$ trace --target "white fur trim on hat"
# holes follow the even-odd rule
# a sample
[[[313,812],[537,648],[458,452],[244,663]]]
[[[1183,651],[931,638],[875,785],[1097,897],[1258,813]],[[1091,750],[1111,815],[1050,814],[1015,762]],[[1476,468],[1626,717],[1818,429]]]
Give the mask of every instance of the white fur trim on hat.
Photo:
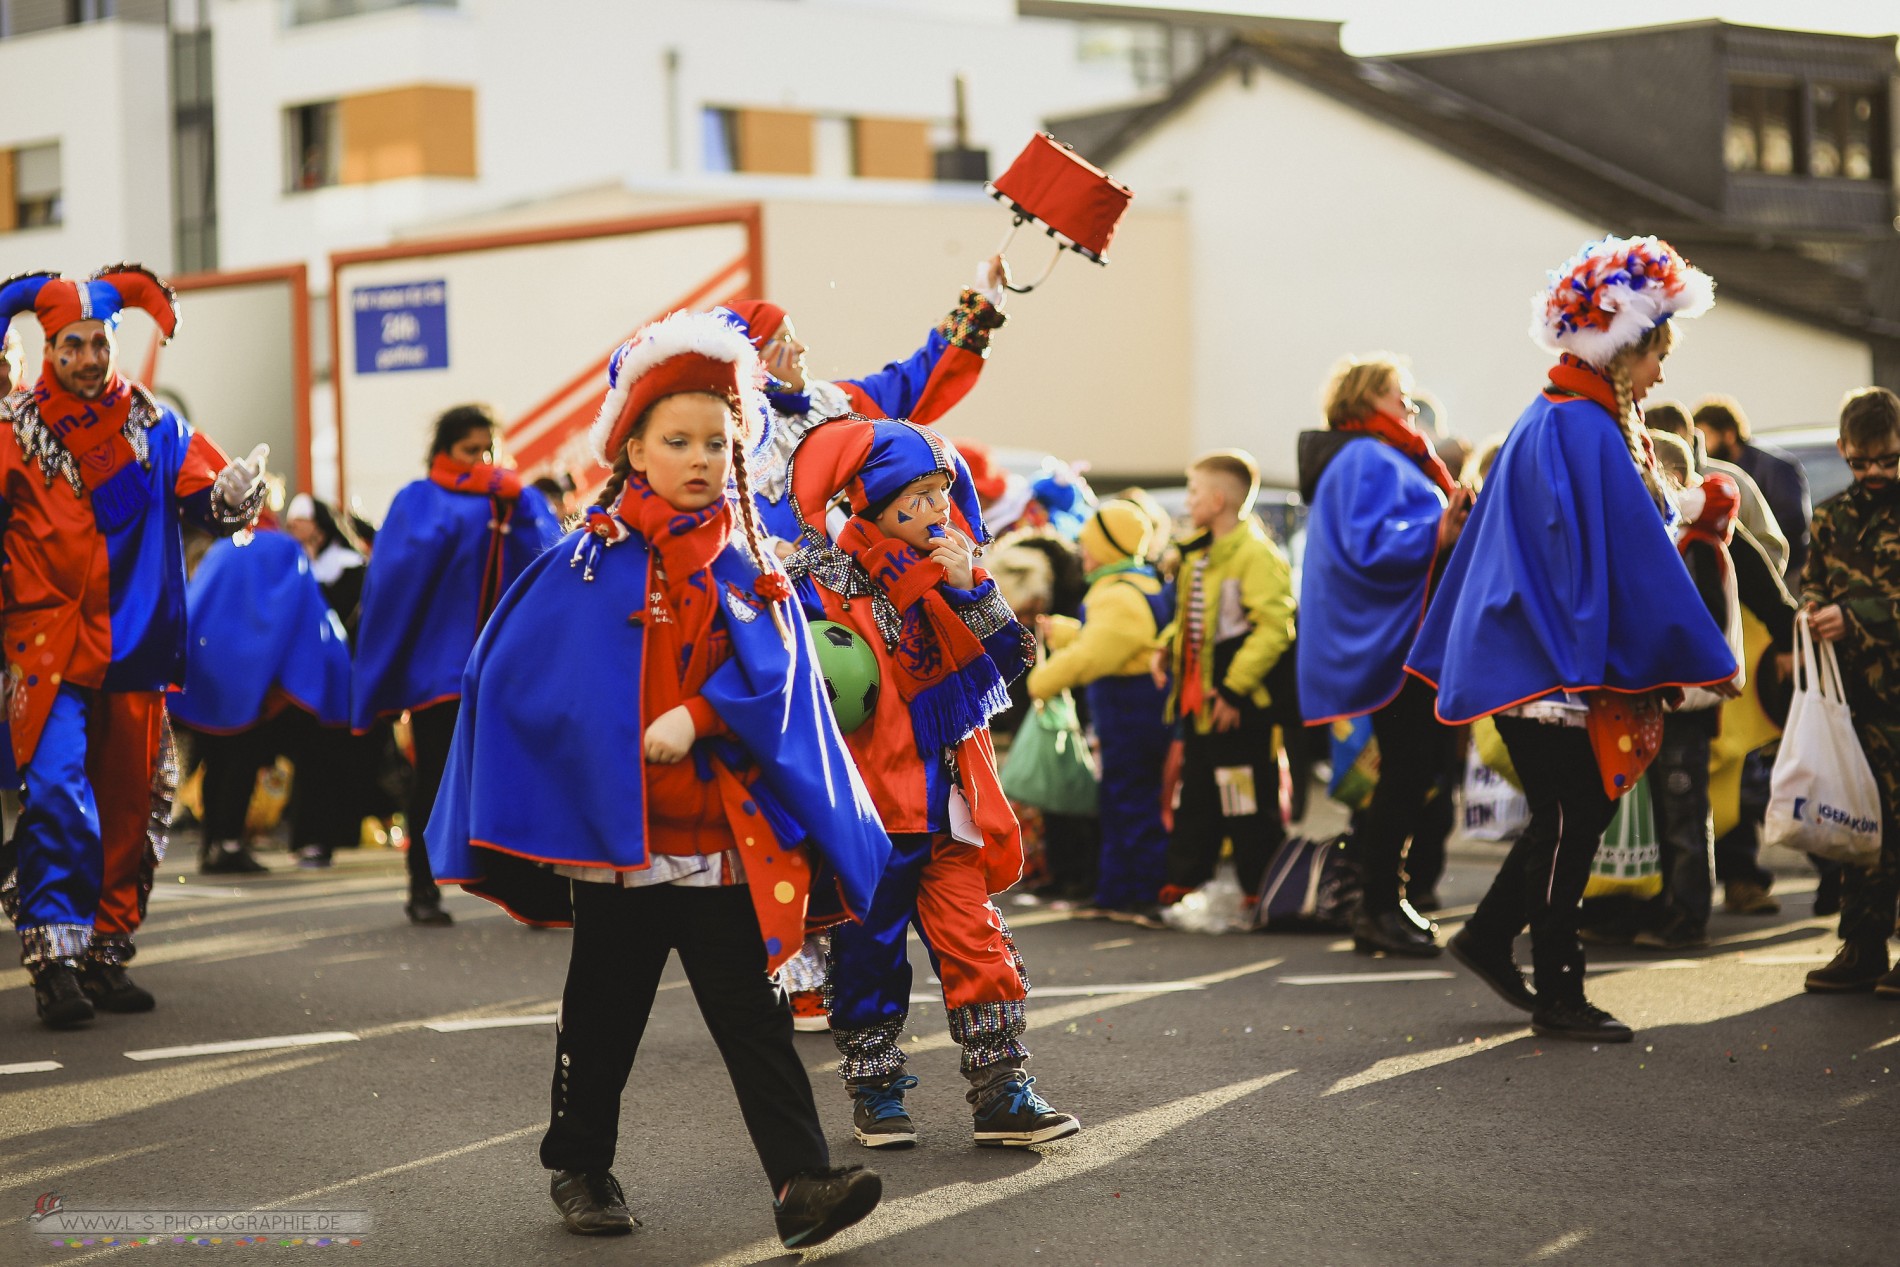
[[[611,465],[612,459],[606,451],[607,442],[631,392],[632,384],[647,372],[675,356],[692,353],[737,364],[745,425],[756,429],[766,407],[762,390],[763,374],[756,353],[745,335],[721,318],[710,313],[681,310],[640,329],[617,355],[617,364],[610,361],[609,388],[589,432],[589,451],[603,465]]]
[[[1576,256],[1549,274],[1550,286],[1533,297],[1532,340],[1552,353],[1569,353],[1600,369],[1662,321],[1700,316],[1714,305],[1714,281],[1666,242],[1652,236],[1641,238],[1607,238],[1587,244]]]

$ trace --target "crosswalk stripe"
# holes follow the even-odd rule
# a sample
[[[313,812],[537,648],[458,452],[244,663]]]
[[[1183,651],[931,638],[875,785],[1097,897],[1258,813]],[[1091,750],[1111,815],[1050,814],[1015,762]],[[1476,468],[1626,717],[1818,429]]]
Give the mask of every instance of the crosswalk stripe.
[[[327,1032],[267,1037],[132,1051],[123,1053],[127,1058],[136,1061],[164,1060],[194,1056],[217,1055],[344,1042],[359,1042],[358,1035],[348,1032],[332,1031]]]
[[[1452,979],[1456,974],[1443,970],[1419,970],[1415,971],[1294,975],[1284,975],[1277,978],[1278,983],[1299,986],[1426,981]]]
[[[47,1060],[0,1065],[0,1076],[55,1071],[64,1067],[60,1062]]]

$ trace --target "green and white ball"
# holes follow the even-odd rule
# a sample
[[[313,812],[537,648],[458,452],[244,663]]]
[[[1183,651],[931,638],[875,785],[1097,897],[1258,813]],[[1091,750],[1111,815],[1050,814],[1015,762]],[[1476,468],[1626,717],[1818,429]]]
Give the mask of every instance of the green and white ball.
[[[818,666],[826,681],[829,697],[841,732],[852,733],[874,713],[880,684],[880,669],[874,651],[856,631],[845,625],[827,620],[812,621],[810,627],[816,650]]]

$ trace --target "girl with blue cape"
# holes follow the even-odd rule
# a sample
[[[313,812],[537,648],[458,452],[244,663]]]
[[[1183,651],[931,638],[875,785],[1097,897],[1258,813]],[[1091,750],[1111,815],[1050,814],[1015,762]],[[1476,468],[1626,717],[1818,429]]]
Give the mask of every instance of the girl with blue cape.
[[[542,494],[495,460],[502,425],[488,405],[468,404],[453,407],[436,419],[428,475],[399,490],[374,541],[359,608],[352,685],[352,729],[361,736],[407,711],[413,748],[414,774],[407,815],[409,828],[407,917],[414,925],[440,927],[454,923],[442,904],[421,831],[435,800],[457,718],[463,671],[478,634],[511,583],[561,535],[558,522]]]
[[[879,1202],[880,1180],[860,1167],[833,1168],[806,1071],[794,1047],[791,1006],[771,974],[799,950],[808,929],[865,913],[891,847],[833,717],[805,621],[763,539],[737,443],[760,413],[758,357],[744,336],[714,315],[680,312],[643,329],[610,363],[610,389],[591,433],[597,457],[614,471],[586,525],[528,567],[487,622],[460,684],[461,705],[445,775],[425,836],[436,875],[499,903],[524,922],[573,925],[573,948],[559,1016],[550,1126],[539,1151],[566,1226],[577,1234],[624,1233],[636,1225],[613,1173],[620,1104],[666,960],[675,949],[727,1068],[774,1194],[778,1233],[788,1249],[812,1246],[862,1218]]]
[[[1632,1030],[1585,999],[1578,910],[1592,860],[1620,797],[1655,755],[1662,708],[1680,702],[1682,687],[1704,686],[1731,693],[1738,665],[1682,562],[1667,527],[1674,514],[1638,411],[1674,342],[1672,317],[1694,317],[1713,305],[1713,282],[1666,243],[1653,237],[1596,241],[1551,276],[1548,290],[1534,298],[1533,339],[1560,359],[1502,447],[1436,591],[1405,667],[1438,690],[1437,716],[1453,726],[1492,715],[1529,799],[1532,815],[1472,918],[1448,945],[1452,953],[1507,1001],[1529,1013],[1538,1034],[1597,1042],[1630,1042]],[[1535,994],[1512,961],[1512,942],[1527,924],[1531,931]]]

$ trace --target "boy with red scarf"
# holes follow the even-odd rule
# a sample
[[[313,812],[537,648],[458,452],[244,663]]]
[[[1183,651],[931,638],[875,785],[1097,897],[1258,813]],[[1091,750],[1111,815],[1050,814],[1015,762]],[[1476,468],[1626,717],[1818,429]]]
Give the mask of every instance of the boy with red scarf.
[[[960,1045],[978,1146],[1026,1146],[1072,1135],[1081,1124],[1045,1103],[1024,1071],[1027,982],[1020,957],[990,896],[1016,883],[1022,868],[1021,832],[1000,786],[987,722],[1008,705],[1007,684],[1027,669],[1034,643],[974,556],[975,543],[989,540],[962,456],[935,432],[911,422],[837,419],[812,432],[794,453],[789,501],[805,528],[803,547],[787,565],[793,577],[814,581],[826,618],[855,629],[879,659],[880,687],[871,716],[847,738],[894,846],[866,919],[832,935],[831,1023],[853,1109],[855,1139],[867,1147],[910,1146],[917,1136],[903,1096],[918,1080],[905,1074],[900,1040],[911,993],[905,927],[915,924],[941,981],[951,1035]],[[834,544],[823,534],[823,509],[842,492],[852,513]]]
[[[636,1224],[613,1172],[620,1107],[665,963],[675,949],[735,1087],[748,1132],[774,1191],[777,1228],[786,1248],[810,1248],[867,1215],[882,1193],[877,1176],[856,1166],[833,1168],[784,994],[771,975],[797,950],[808,928],[866,910],[890,847],[826,703],[810,636],[756,524],[740,442],[758,418],[755,353],[738,334],[710,314],[677,313],[644,329],[617,354],[591,439],[614,471],[584,528],[530,566],[490,618],[468,664],[451,757],[427,836],[438,872],[537,924],[572,923],[575,936],[559,1015],[550,1122],[540,1153],[566,1226],[576,1234],[625,1234]]]
[[[539,490],[523,486],[519,473],[495,463],[501,424],[487,405],[461,405],[444,412],[436,422],[428,476],[404,487],[394,498],[377,539],[362,593],[352,685],[352,725],[357,734],[367,733],[381,719],[409,711],[416,769],[408,814],[412,841],[407,853],[409,886],[405,911],[412,924],[450,926],[420,832],[435,800],[455,726],[463,669],[481,628],[511,582],[560,536],[560,525]]]
[[[89,1022],[97,1007],[121,1012],[149,1011],[155,1000],[125,974],[157,862],[163,854],[174,784],[162,692],[184,681],[186,645],[182,520],[224,536],[250,524],[262,500],[265,445],[236,463],[143,388],[120,375],[114,331],[125,306],[146,310],[168,339],[178,324],[173,293],[155,275],[126,263],[74,282],[50,273],[26,275],[0,286],[0,325],[30,309],[48,336],[38,384],[0,404],[0,540],[4,549],[4,648],[12,761],[23,787],[23,808],[11,847],[17,854],[17,883],[5,902],[18,927],[41,1021],[57,1029]]]

